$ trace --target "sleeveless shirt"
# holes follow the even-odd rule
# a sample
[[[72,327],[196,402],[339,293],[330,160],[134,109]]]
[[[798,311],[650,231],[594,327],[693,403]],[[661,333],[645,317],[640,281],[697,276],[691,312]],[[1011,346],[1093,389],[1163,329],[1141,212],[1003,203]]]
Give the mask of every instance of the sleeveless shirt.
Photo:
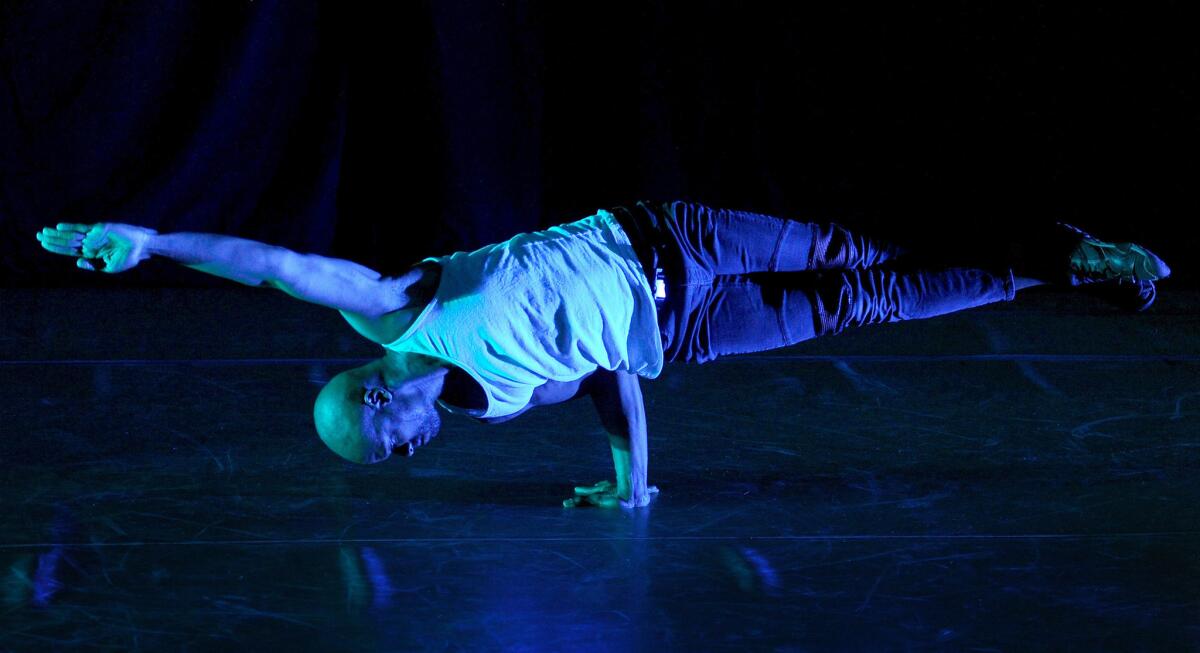
[[[488,400],[484,413],[472,413],[441,403],[445,409],[479,418],[504,417],[526,407],[535,388],[547,381],[574,381],[598,369],[627,371],[652,379],[661,373],[663,354],[652,290],[629,238],[609,211],[601,210],[593,216],[540,231],[518,234],[507,241],[475,250],[424,259],[441,264],[440,282],[433,297],[401,337],[385,346],[389,350],[429,355],[463,369],[481,386]]]

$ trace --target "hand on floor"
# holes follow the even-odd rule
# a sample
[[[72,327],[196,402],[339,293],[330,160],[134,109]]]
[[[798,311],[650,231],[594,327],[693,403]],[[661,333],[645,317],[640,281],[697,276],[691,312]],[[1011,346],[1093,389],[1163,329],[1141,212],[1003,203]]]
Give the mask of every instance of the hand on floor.
[[[623,496],[617,492],[617,488],[612,481],[603,480],[590,487],[581,486],[575,488],[575,497],[563,501],[563,507],[617,507],[630,508],[648,506],[652,496],[659,493],[659,489],[655,486],[648,486],[646,492],[640,496]]]

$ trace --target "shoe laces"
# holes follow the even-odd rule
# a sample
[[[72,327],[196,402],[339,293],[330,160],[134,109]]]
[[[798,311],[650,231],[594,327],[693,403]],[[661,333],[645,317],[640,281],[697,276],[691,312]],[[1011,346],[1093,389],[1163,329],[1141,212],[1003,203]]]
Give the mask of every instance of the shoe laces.
[[[1089,239],[1084,239],[1077,247],[1071,258],[1071,265],[1073,270],[1091,275],[1099,275],[1107,279],[1128,277],[1132,275],[1133,269],[1127,252],[1123,251],[1115,245]]]

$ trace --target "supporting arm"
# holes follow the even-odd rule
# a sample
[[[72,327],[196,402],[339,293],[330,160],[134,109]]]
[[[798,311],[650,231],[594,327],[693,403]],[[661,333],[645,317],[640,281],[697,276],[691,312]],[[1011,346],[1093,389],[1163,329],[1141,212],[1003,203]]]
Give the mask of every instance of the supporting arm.
[[[637,375],[625,372],[615,372],[599,370],[590,378],[592,399],[607,433],[612,452],[617,483],[617,495],[634,506],[646,506],[657,489],[648,485],[648,453],[647,432],[644,402]]]

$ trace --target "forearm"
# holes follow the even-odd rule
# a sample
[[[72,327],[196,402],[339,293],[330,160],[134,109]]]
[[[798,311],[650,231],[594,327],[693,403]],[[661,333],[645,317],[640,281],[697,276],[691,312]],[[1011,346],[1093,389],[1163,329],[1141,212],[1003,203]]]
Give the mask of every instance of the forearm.
[[[613,459],[618,494],[620,498],[639,506],[648,505],[651,494],[656,493],[658,489],[648,485],[648,457],[647,426],[644,402],[637,374],[630,372],[598,370],[587,379],[587,391],[591,396],[608,437]]]
[[[616,396],[619,411],[609,407],[606,425],[615,468],[619,496],[625,498],[645,496],[647,487],[648,460],[647,430],[644,402],[637,375],[619,372],[612,377],[616,380]]]
[[[163,256],[191,268],[252,286],[267,285],[277,280],[284,257],[291,253],[288,249],[242,238],[215,234],[182,232],[184,233],[154,234],[149,241],[149,251],[151,255]]]
[[[634,430],[628,435],[608,433],[609,441],[612,453],[617,484],[617,492],[619,496],[626,499],[645,495],[647,490],[648,466],[648,456],[646,431],[644,426]]]

